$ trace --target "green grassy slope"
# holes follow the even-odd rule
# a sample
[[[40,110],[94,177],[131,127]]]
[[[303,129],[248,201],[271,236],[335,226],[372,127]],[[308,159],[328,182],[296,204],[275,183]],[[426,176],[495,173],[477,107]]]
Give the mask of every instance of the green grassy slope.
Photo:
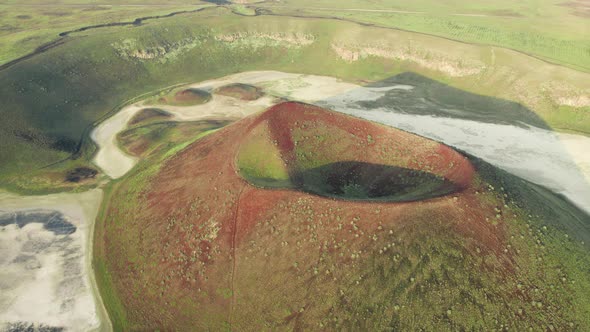
[[[583,0],[566,2],[557,0],[512,2],[504,0],[491,3],[487,1],[454,1],[442,2],[427,0],[408,2],[396,0],[392,1],[331,0],[311,1],[289,1],[275,2],[259,3],[251,6],[237,5],[231,7],[235,13],[252,16],[255,7],[262,7],[283,14],[308,15],[326,15],[437,35],[467,42],[483,43],[511,48],[584,70],[590,70],[590,39],[584,34],[576,34],[571,31],[590,31],[590,12]],[[86,25],[129,20],[139,16],[158,15],[178,10],[195,9],[181,2],[173,1],[133,1],[114,6],[109,2],[61,1],[53,2],[51,8],[36,1],[6,1],[1,5],[3,26],[0,32],[3,47],[0,56],[0,64],[31,51],[37,47],[56,38],[59,32]]]

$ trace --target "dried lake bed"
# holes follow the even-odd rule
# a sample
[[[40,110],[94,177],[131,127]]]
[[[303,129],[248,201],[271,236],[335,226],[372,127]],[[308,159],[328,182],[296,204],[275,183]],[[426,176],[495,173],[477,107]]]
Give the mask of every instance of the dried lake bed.
[[[91,267],[91,243],[92,229],[102,198],[102,192],[99,188],[81,193],[24,197],[0,192],[0,330],[26,330],[30,328],[53,330],[96,331],[109,330],[108,318],[100,300]]]

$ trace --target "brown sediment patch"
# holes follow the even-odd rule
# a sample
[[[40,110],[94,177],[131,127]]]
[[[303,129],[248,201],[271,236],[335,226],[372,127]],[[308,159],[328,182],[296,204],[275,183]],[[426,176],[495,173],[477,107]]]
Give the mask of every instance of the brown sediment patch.
[[[49,16],[61,17],[66,16],[72,15],[72,12],[62,11],[46,11],[48,12],[43,12],[44,15]]]
[[[233,83],[231,84],[225,85],[215,89],[214,93],[235,98],[248,101],[256,100],[263,96],[264,94],[261,89],[255,86],[247,84],[239,83]]]
[[[188,89],[182,90],[176,93],[174,98],[176,102],[189,102],[192,104],[200,104],[208,102],[211,98],[211,95],[207,92],[203,90],[191,88],[192,89]]]
[[[143,122],[157,120],[162,120],[169,119],[173,116],[171,114],[161,109],[155,108],[146,108],[137,112],[131,119],[128,124],[131,125],[136,125]]]
[[[193,88],[185,89],[176,92],[172,95],[165,96],[158,99],[158,103],[163,104],[179,106],[191,106],[205,104],[211,100],[211,94],[205,90]]]
[[[572,1],[569,1],[560,3],[557,5],[561,6],[573,8],[586,8],[590,7],[590,1],[588,0],[576,0]]]
[[[86,167],[78,167],[67,172],[65,176],[65,180],[68,182],[78,183],[79,182],[90,179],[94,179],[98,173],[99,172],[95,169]]]
[[[574,1],[569,1],[558,4],[560,6],[567,7],[571,9],[572,9],[571,14],[576,16],[583,17],[590,17],[590,1],[586,0],[576,0]]]
[[[572,16],[573,15],[586,18],[589,17],[590,17],[590,9],[589,9],[585,11],[576,11],[572,12]]]
[[[524,15],[509,9],[497,9],[499,10],[494,10],[486,12],[487,15],[495,16],[510,17],[524,17]]]

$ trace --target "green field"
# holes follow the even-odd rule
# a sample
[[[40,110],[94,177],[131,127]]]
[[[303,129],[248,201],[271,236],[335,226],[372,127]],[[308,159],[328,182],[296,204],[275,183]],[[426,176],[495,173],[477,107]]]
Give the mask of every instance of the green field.
[[[382,0],[373,1],[351,0],[340,1],[324,0],[315,1],[305,0],[286,0],[279,4],[267,3],[259,5],[280,14],[310,16],[327,16],[430,34],[470,43],[485,44],[515,49],[550,61],[586,71],[590,71],[590,17],[590,7],[587,2],[580,0],[566,2],[559,0],[534,1],[530,0],[517,2],[505,0],[491,2],[482,0],[472,1],[441,1],[423,0],[416,1]],[[584,31],[588,33],[573,33]]]
[[[78,1],[74,2],[64,1],[50,4],[42,4],[32,1],[6,1],[0,4],[0,65],[30,53],[40,46],[58,39],[58,35],[63,32],[77,29],[86,26],[109,23],[132,21],[139,17],[165,15],[173,12],[196,9],[198,7],[184,3],[170,2],[165,5],[157,5],[158,1],[151,1],[154,5],[150,5],[150,1],[134,2],[143,4],[138,6],[133,6],[133,1],[125,1],[126,5],[107,5],[112,2]]]
[[[395,0],[362,1],[358,0],[335,1],[331,0],[310,1],[289,0],[278,3],[269,1],[244,5],[240,4],[231,6],[234,13],[242,15],[256,15],[255,8],[266,9],[260,13],[284,15],[332,17],[439,36],[465,42],[492,45],[514,49],[550,61],[590,72],[590,37],[586,34],[571,34],[572,31],[590,31],[590,6],[582,0],[567,2],[556,0],[514,2],[505,0],[492,2],[486,1],[452,1],[444,2],[425,0],[410,2]],[[204,1],[195,6],[176,1],[126,1],[123,6],[107,1],[86,2],[60,0],[49,5],[43,5],[33,1],[10,1],[0,3],[0,50],[0,64],[24,55],[44,44],[57,39],[59,33],[90,25],[117,22],[132,21],[138,17],[163,15],[174,12],[194,9],[212,4]]]

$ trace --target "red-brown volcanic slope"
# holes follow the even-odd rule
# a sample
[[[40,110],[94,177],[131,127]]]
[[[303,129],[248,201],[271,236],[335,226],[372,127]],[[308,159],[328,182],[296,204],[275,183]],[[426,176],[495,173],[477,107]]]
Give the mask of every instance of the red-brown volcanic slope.
[[[402,131],[300,103],[282,103],[263,113],[246,118],[196,142],[169,160],[157,175],[146,181],[145,188],[127,195],[136,195],[138,203],[114,205],[108,212],[105,241],[110,270],[117,290],[127,310],[127,317],[136,329],[197,330],[231,328],[236,330],[341,328],[360,325],[361,319],[355,311],[363,301],[378,302],[379,288],[390,285],[362,284],[368,280],[398,280],[397,291],[402,295],[413,290],[409,280],[418,284],[436,269],[465,269],[464,264],[477,264],[452,255],[469,256],[477,249],[480,259],[478,269],[486,269],[485,254],[493,257],[509,270],[511,259],[502,252],[503,225],[486,222],[486,218],[494,215],[495,201],[481,198],[485,189],[469,160],[449,147]],[[294,136],[314,133],[317,128],[332,128],[329,137],[317,146],[318,151],[333,149],[343,159],[385,164],[397,161],[398,166],[426,170],[450,180],[458,186],[458,192],[437,198],[406,203],[353,201],[323,197],[292,189],[264,189],[253,186],[240,176],[236,161],[242,142],[248,141],[253,132],[268,133],[268,140],[276,145],[287,165],[296,161]],[[437,252],[438,246],[455,250],[441,265],[425,262],[424,253]],[[386,317],[394,312],[394,300],[382,300],[389,304],[372,309],[370,319],[376,324],[375,312]],[[394,275],[377,267],[376,261],[390,254]]]

